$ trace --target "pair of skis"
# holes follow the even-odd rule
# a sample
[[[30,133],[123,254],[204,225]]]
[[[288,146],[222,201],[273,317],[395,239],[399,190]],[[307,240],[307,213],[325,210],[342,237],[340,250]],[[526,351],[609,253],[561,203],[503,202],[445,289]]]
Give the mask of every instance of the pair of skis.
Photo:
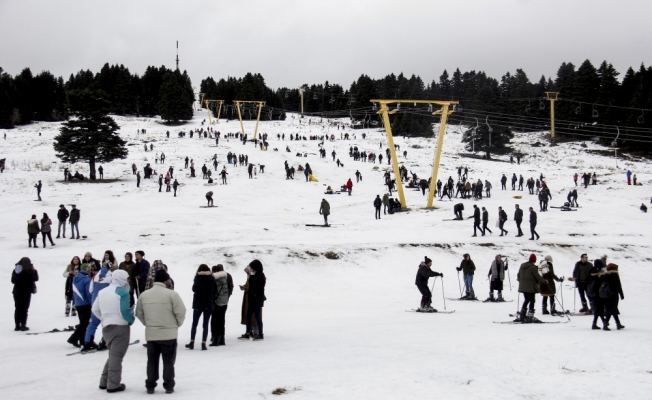
[[[90,349],[92,350],[83,351],[85,350],[80,350],[70,353],[66,354],[66,356],[71,356],[79,354],[81,354],[83,355],[98,352],[98,350],[96,349]],[[129,342],[129,346],[134,345],[140,343],[140,340],[136,340],[130,343]]]
[[[71,332],[75,330],[75,327],[71,326],[67,326],[69,327],[64,328],[60,330],[60,329],[55,328],[49,331],[41,332],[32,332],[26,334],[28,335],[37,335],[51,333],[67,332]]]
[[[418,309],[412,309],[410,310],[406,310],[406,312],[414,312],[428,314],[451,314],[455,312],[455,310],[447,311],[434,310],[432,311],[425,311]]]

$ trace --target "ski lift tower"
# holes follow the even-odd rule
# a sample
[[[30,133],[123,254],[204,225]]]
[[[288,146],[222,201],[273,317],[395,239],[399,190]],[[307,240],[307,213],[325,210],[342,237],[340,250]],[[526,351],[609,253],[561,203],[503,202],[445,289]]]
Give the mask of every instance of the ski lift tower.
[[[428,104],[430,112],[433,104],[441,106],[442,109],[432,112],[432,115],[441,115],[438,139],[430,185],[429,190],[428,202],[426,208],[432,208],[436,186],[437,178],[447,121],[448,116],[456,110],[449,107],[460,103],[456,101],[411,100],[385,99],[372,99],[371,102],[380,104],[380,108],[378,112],[383,118],[384,124],[387,134],[392,163],[397,185],[400,200],[402,207],[407,207],[405,198],[394,144],[389,115],[398,112],[401,103]],[[397,108],[390,111],[388,105],[394,103],[398,103]]]
[[[554,107],[555,103],[558,99],[559,92],[546,92],[547,100],[551,101],[550,102],[550,117],[551,123],[550,121],[551,131],[551,140],[554,144],[555,140],[555,118]]]
[[[266,102],[264,101],[252,101],[238,100],[234,100],[237,109],[241,127],[242,132],[243,136],[245,133],[242,116],[241,111],[241,105],[245,103],[257,103],[257,112],[258,110],[257,116],[254,134],[254,140],[256,140],[257,136],[258,125],[259,123],[262,109]]]

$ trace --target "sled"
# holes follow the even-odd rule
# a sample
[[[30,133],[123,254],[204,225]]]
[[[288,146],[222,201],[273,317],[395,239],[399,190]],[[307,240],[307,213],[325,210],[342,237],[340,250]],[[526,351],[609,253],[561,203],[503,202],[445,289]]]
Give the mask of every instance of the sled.
[[[309,174],[308,177],[309,181],[312,182],[319,182],[318,179],[311,174]]]

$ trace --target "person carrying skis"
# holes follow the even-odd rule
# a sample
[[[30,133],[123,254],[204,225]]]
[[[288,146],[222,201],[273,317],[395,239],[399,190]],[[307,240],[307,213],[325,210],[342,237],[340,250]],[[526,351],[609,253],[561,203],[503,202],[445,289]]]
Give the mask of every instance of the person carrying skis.
[[[463,279],[464,281],[466,294],[460,299],[467,300],[478,300],[474,293],[474,290],[472,285],[473,281],[474,272],[476,268],[468,253],[463,255],[463,259],[458,268],[455,269],[458,271],[463,271]]]
[[[535,255],[531,254],[529,257],[528,262],[523,263],[520,267],[517,277],[519,284],[519,292],[523,293],[524,299],[520,313],[518,313],[514,322],[528,323],[537,322],[542,322],[534,317],[535,309],[535,296],[539,291],[539,284],[546,284],[547,282],[544,278],[539,275],[537,266],[535,264],[537,259]]]
[[[558,313],[555,306],[555,300],[556,288],[555,281],[562,283],[564,277],[560,278],[555,275],[551,256],[549,254],[540,262],[538,272],[548,283],[540,286],[540,292],[543,298],[542,303],[542,314],[546,315],[550,314],[554,315]],[[548,311],[547,303],[549,298],[550,304],[550,311]]]
[[[432,294],[428,286],[428,281],[430,277],[435,277],[439,276],[443,278],[443,273],[439,273],[431,269],[432,264],[432,260],[426,256],[424,259],[419,265],[416,277],[415,284],[422,295],[421,304],[417,311],[422,312],[437,312],[437,310],[431,307],[432,298]]]
[[[503,283],[505,275],[505,271],[508,267],[507,263],[502,260],[502,256],[500,254],[495,256],[495,259],[493,260],[489,270],[488,277],[490,281],[490,287],[489,298],[484,301],[498,302],[502,302],[506,301],[502,298]],[[497,292],[497,298],[494,298],[494,290],[498,291]]]

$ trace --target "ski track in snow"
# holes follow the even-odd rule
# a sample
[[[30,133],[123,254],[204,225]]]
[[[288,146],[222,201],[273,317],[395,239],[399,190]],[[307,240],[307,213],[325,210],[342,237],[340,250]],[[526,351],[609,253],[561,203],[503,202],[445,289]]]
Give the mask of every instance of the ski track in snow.
[[[200,127],[206,113],[198,112],[189,124],[169,128],[149,118],[115,117],[129,145],[129,158],[103,165],[105,179],[118,178],[117,183],[62,183],[64,164],[55,158],[52,143],[60,123],[37,123],[6,131],[8,140],[0,140],[0,158],[7,157],[7,169],[0,177],[3,223],[0,240],[4,274],[0,289],[5,294],[0,321],[0,349],[4,361],[0,367],[0,393],[5,397],[68,399],[73,392],[90,399],[106,396],[96,388],[107,353],[65,358],[74,349],[65,342],[69,333],[28,336],[14,331],[10,276],[13,266],[22,256],[29,256],[39,272],[38,293],[32,297],[28,325],[33,333],[76,324],[77,318],[64,318],[64,280],[61,274],[72,257],[90,250],[97,259],[110,248],[121,261],[125,252],[143,249],[150,263],[159,259],[166,263],[189,312],[179,332],[175,399],[223,394],[232,399],[269,398],[276,387],[295,390],[287,397],[307,399],[340,398],[426,398],[465,399],[471,397],[513,399],[646,398],[652,383],[649,308],[645,301],[652,281],[645,270],[652,260],[646,218],[637,208],[649,199],[652,167],[645,161],[616,159],[586,152],[603,148],[593,144],[568,143],[553,147],[529,147],[544,138],[539,134],[515,134],[514,147],[527,154],[519,165],[458,157],[464,147],[454,125],[446,135],[439,179],[457,178],[457,165],[467,165],[471,181],[490,179],[493,196],[477,203],[489,209],[491,236],[472,238],[472,220],[441,222],[453,216],[452,206],[461,200],[435,202],[436,210],[425,210],[427,197],[406,188],[409,212],[374,219],[373,199],[384,192],[382,173],[391,166],[353,161],[347,154],[350,145],[381,154],[386,148],[383,130],[355,130],[356,140],[339,140],[340,130],[305,124],[300,127],[291,113],[287,121],[261,121],[259,133],[269,133],[269,151],[263,152],[236,139],[221,139],[217,149],[213,139],[177,138],[176,132]],[[459,292],[455,268],[468,251],[476,263],[475,292],[483,300],[488,294],[486,275],[495,254],[509,255],[512,290],[506,278],[504,298],[517,300],[516,269],[533,251],[539,259],[550,253],[558,276],[569,276],[581,253],[587,252],[592,260],[605,254],[619,266],[626,299],[620,303],[623,331],[592,331],[590,317],[572,317],[569,324],[515,326],[492,323],[509,320],[518,303],[445,302],[452,315],[405,313],[421,301],[413,279],[424,255],[433,259],[433,269],[444,273],[445,296],[456,297]],[[268,278],[264,342],[250,343],[235,340],[245,329],[240,325],[241,291],[236,287],[227,312],[226,345],[203,352],[186,350],[192,319],[192,281],[198,265],[223,263],[236,285],[245,283],[244,267],[254,258],[262,260]],[[538,199],[524,192],[500,191],[501,173],[537,177],[543,172],[553,194],[550,206],[561,206],[573,184],[572,173],[597,172],[599,186],[579,187],[579,212],[538,212]],[[76,204],[81,211],[80,232],[87,240],[55,239],[56,247],[27,249],[26,220],[33,214],[49,213],[56,231],[58,204]],[[247,168],[228,166],[229,184],[209,186],[201,178],[201,165],[217,153],[221,171],[228,151],[249,155],[249,162],[265,165],[265,173],[247,180]],[[396,138],[403,164],[427,180],[434,156],[435,138]],[[146,352],[143,346],[130,346],[123,364],[123,380],[130,396],[145,395]],[[177,198],[158,190],[157,180],[142,180],[138,189],[130,167],[134,161],[141,171],[147,161],[159,172],[172,165],[182,187]],[[532,205],[538,213],[540,241],[529,241],[529,223],[523,222],[524,238],[514,238],[513,208],[516,202],[526,211]],[[304,135],[334,133],[338,140],[325,143],[327,158],[318,158],[318,141],[288,141],[290,132]],[[294,181],[285,181],[284,160],[295,166],[309,162],[319,183],[307,183],[299,170]],[[323,221],[318,212],[322,197],[331,203],[331,230],[306,227]],[[498,205],[507,210],[509,237],[499,237],[499,228],[494,229]],[[353,195],[324,196],[326,184],[336,189],[350,178],[354,181]],[[222,121],[213,128],[222,132],[239,132],[239,121]],[[441,279],[434,283],[433,306],[443,309]],[[625,170],[631,169],[645,187],[626,186]],[[131,328],[131,340],[144,340],[144,328],[138,320]],[[573,310],[573,288],[563,283],[564,305]],[[198,178],[190,179],[182,159],[194,158]],[[207,191],[213,191],[216,208],[203,208]],[[547,322],[560,320],[540,313],[541,297],[537,296],[537,317]],[[154,155],[164,150],[167,158],[163,168],[154,163]],[[36,202],[35,183],[43,179],[42,202]],[[337,168],[330,155],[334,148],[345,167]],[[72,170],[88,175],[88,165],[76,164]],[[472,200],[465,200],[465,218],[472,214]],[[143,141],[154,143],[154,152],[143,152]],[[337,252],[339,260],[326,259],[324,252]],[[245,129],[252,137],[254,122],[245,122]],[[363,174],[363,182],[355,183],[356,168]],[[286,141],[276,140],[276,133],[286,133]],[[309,152],[308,158],[294,156],[298,152]],[[148,134],[134,133],[144,127]]]

